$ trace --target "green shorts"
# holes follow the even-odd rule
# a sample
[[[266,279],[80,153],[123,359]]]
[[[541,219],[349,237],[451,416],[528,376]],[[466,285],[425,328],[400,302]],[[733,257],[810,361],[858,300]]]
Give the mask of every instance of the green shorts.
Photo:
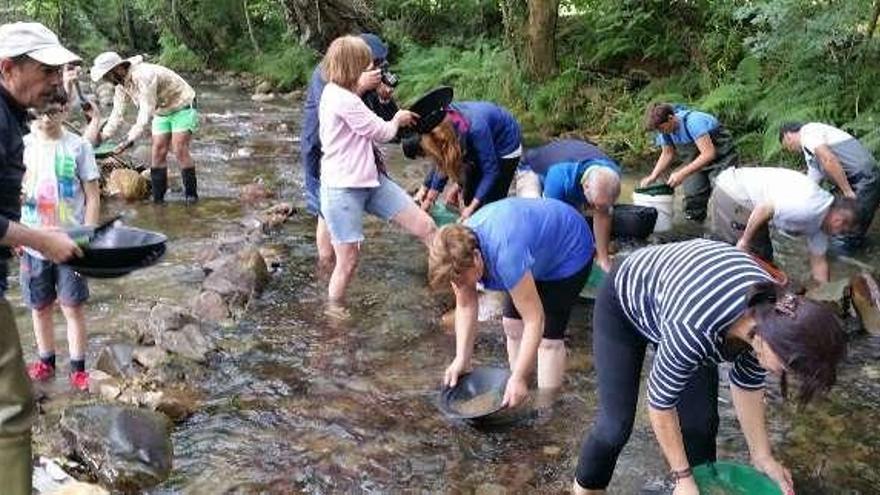
[[[198,111],[194,108],[190,107],[179,110],[167,115],[154,115],[152,122],[152,135],[162,134],[188,132],[194,133],[199,127]]]

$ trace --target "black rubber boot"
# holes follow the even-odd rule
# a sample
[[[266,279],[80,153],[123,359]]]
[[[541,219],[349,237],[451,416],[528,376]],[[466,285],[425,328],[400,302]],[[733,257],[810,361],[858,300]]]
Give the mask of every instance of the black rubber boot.
[[[184,202],[190,204],[198,201],[197,182],[196,172],[195,168],[184,168],[180,170],[184,188]]]
[[[167,188],[168,179],[167,168],[151,168],[150,171],[153,201],[153,202],[158,204],[160,203],[164,203],[164,199]]]

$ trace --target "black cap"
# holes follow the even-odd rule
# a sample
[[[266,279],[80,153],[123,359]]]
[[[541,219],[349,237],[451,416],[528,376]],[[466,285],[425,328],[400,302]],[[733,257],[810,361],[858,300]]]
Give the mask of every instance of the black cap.
[[[414,127],[417,133],[425,134],[429,132],[443,121],[445,117],[447,108],[453,100],[453,89],[447,86],[443,86],[435,89],[426,94],[417,100],[409,109],[420,116]]]

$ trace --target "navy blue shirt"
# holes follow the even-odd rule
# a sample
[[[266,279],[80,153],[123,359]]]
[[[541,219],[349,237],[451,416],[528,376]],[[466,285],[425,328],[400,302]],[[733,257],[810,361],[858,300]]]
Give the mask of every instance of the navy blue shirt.
[[[535,148],[525,150],[521,163],[521,167],[530,169],[539,175],[544,176],[552,165],[565,162],[581,162],[585,160],[601,159],[614,162],[613,160],[596,145],[581,140],[571,139],[559,139]]]
[[[23,140],[24,135],[28,133],[26,109],[19,105],[5,89],[0,86],[0,237],[5,236],[10,221],[19,222],[21,206],[20,201],[21,196],[22,180],[26,169],[23,160],[24,145]],[[10,257],[10,249],[4,246],[0,248],[0,260],[4,260]]]
[[[584,217],[572,207],[560,201],[549,199],[508,198],[485,205],[463,223],[474,230],[479,242],[479,248],[486,268],[481,280],[487,289],[510,291],[529,271],[536,281],[548,281],[564,279],[577,273],[592,259],[594,248],[592,235]]]
[[[305,177],[305,184],[308,192],[316,198],[320,187],[320,164],[322,152],[319,134],[319,126],[318,111],[321,95],[326,84],[321,75],[321,69],[319,64],[314,70],[310,79],[303,108],[303,114],[301,134],[301,156]],[[374,90],[362,96],[363,100],[371,110],[385,120],[390,121],[398,109],[394,100],[382,103]]]
[[[451,105],[451,108],[459,112],[468,124],[467,132],[462,136],[463,161],[481,169],[481,177],[474,194],[475,198],[482,200],[492,189],[495,182],[501,176],[501,158],[518,150],[521,145],[521,131],[518,122],[506,109],[489,102],[479,101],[475,102],[459,102]],[[432,172],[426,183],[432,190],[442,190],[448,181],[438,173]]]

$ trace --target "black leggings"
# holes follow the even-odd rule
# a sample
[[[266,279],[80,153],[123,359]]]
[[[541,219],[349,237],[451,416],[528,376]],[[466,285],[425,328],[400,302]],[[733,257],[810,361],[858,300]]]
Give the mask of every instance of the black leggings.
[[[480,208],[486,204],[506,198],[507,196],[517,168],[521,159],[517,156],[516,158],[504,159],[499,160],[500,173],[489,192],[483,197],[480,203]],[[469,165],[464,184],[462,188],[462,195],[465,206],[469,205],[473,199],[482,176],[481,170],[476,165]]]
[[[605,489],[610,482],[617,459],[631,433],[637,406],[642,365],[648,340],[631,324],[621,308],[613,283],[614,271],[605,280],[596,298],[593,316],[593,357],[598,378],[599,409],[592,430],[583,441],[577,467],[576,478],[579,485],[587,489]],[[718,371],[716,365],[705,365],[696,372],[680,396],[677,407],[687,456],[691,466],[714,461],[716,457],[715,441],[719,421],[717,409]]]
[[[559,340],[564,338],[567,325],[569,321],[572,308],[577,301],[578,294],[583,290],[592,268],[592,258],[579,271],[572,275],[563,279],[550,281],[534,281],[543,307],[545,317],[543,339]],[[505,296],[502,316],[513,319],[521,320],[521,316],[514,305],[508,291]]]

